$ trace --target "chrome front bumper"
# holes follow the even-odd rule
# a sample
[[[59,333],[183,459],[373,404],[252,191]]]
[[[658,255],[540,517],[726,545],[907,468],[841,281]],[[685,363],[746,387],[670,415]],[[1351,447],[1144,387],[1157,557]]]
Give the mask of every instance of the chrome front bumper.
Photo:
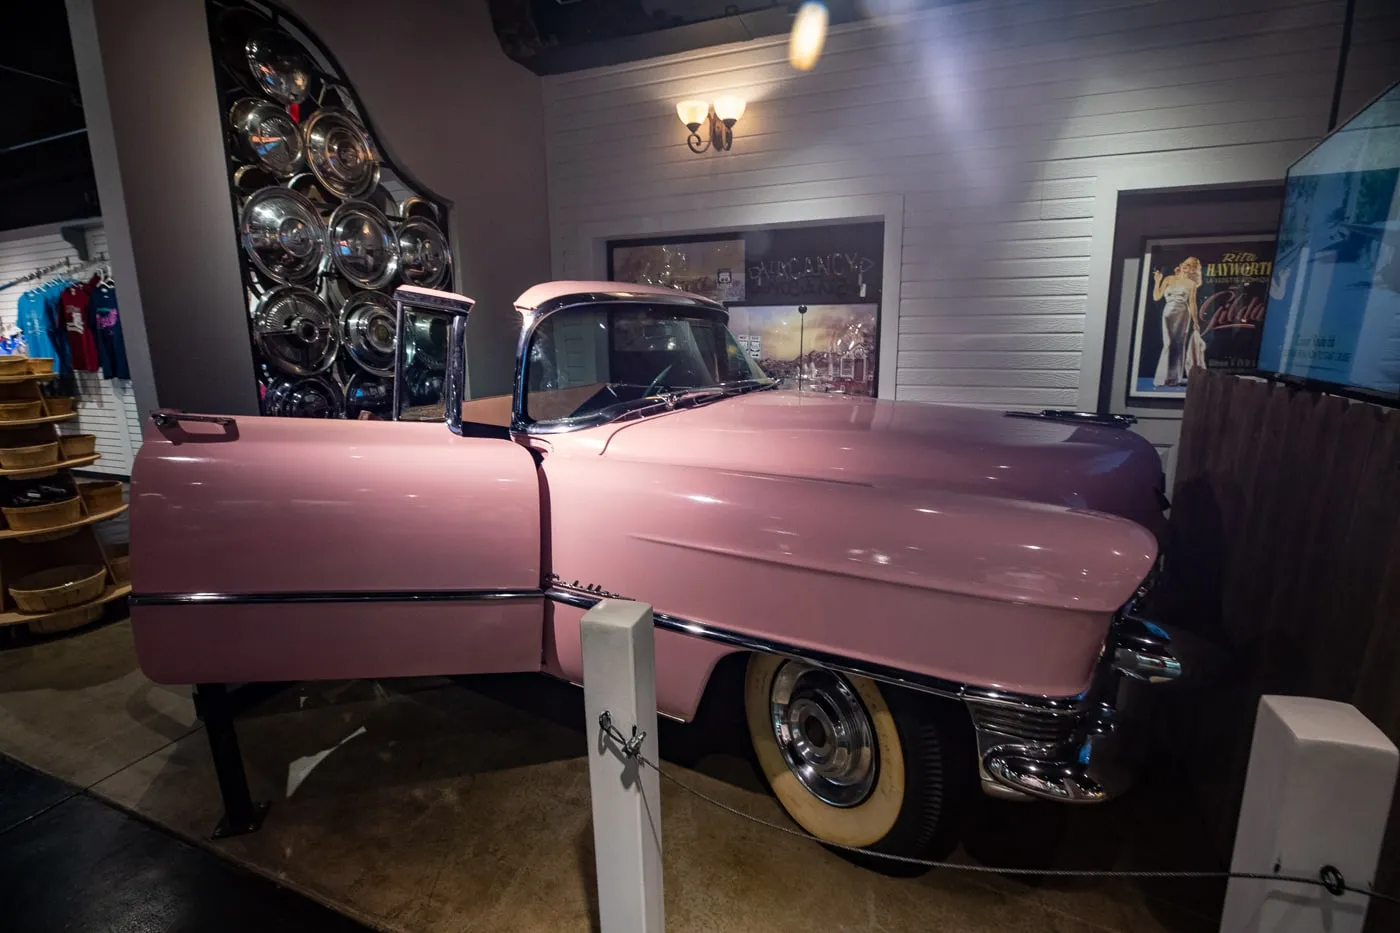
[[[1108,799],[1125,790],[1130,776],[1124,764],[1121,708],[1131,705],[1128,695],[1135,684],[1167,682],[1180,676],[1182,667],[1170,648],[1170,636],[1160,626],[1135,618],[1126,610],[1115,618],[1090,687],[1078,697],[1040,700],[982,691],[964,696],[976,730],[980,771],[984,791],[993,796],[1015,799],[1040,798],[1072,803],[1093,803]]]

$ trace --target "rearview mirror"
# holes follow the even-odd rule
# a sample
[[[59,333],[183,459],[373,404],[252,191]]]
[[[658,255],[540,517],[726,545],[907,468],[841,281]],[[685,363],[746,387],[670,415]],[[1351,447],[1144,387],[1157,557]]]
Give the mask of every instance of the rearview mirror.
[[[464,398],[466,373],[465,355],[466,321],[475,301],[459,294],[405,285],[395,289],[397,327],[394,396],[394,421],[444,421],[455,434],[463,434],[461,411]]]

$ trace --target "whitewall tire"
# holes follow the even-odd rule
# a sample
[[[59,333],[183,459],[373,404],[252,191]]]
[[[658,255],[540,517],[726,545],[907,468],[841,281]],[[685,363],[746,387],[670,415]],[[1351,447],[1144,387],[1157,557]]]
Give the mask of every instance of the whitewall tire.
[[[775,655],[754,654],[749,661],[745,685],[745,711],[750,736],[760,768],[783,808],[802,828],[825,842],[922,859],[942,859],[956,846],[958,824],[976,784],[968,743],[971,739],[965,713],[955,705],[884,687],[873,681]],[[903,874],[919,870],[916,866],[838,849],[834,850],[874,869]]]

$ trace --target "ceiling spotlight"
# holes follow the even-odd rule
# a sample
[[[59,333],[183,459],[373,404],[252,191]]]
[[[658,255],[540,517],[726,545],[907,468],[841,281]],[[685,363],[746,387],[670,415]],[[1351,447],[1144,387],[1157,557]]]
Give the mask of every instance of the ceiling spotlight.
[[[789,58],[791,66],[800,71],[808,71],[816,65],[822,53],[827,32],[829,17],[828,10],[823,3],[811,0],[802,4],[794,18],[789,44]]]

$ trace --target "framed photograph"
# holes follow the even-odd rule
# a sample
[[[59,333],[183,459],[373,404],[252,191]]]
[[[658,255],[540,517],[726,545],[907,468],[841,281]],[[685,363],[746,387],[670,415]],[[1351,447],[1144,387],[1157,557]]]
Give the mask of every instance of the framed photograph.
[[[745,301],[745,242],[738,234],[720,237],[700,238],[679,238],[669,241],[638,241],[610,244],[608,258],[610,280],[674,288],[726,303]]]
[[[1256,368],[1274,258],[1275,238],[1272,234],[1146,240],[1136,309],[1128,394],[1130,398],[1185,398],[1191,371],[1202,368],[1247,372]]]
[[[807,392],[875,396],[878,383],[880,307],[882,289],[884,222],[861,221],[612,241],[607,244],[608,279],[676,288],[721,301],[729,310],[729,326],[741,346],[769,376],[785,386]]]
[[[739,306],[730,309],[729,328],[767,375],[780,381],[781,386],[810,392],[870,396],[875,396],[878,355],[878,304],[803,305]]]

